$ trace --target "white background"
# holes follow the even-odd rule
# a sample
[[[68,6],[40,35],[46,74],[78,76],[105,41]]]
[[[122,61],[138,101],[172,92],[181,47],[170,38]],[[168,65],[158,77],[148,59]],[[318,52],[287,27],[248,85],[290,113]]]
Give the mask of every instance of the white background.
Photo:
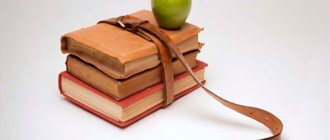
[[[57,74],[65,69],[65,56],[60,51],[60,35],[87,26],[95,24],[98,20],[130,13],[142,9],[150,9],[150,1],[114,0],[97,0],[93,1],[73,0],[0,0],[0,7],[0,108],[0,139],[6,140],[19,139],[43,140],[74,139],[147,139],[151,140],[158,139],[256,139],[269,136],[270,132],[263,126],[230,110],[225,108],[206,95],[200,89],[174,103],[167,109],[158,111],[125,129],[120,129],[64,100],[57,88]],[[206,28],[200,35],[200,40],[206,44],[198,58],[209,63],[206,75],[208,87],[227,99],[247,105],[257,106],[272,112],[282,119],[285,126],[282,139],[329,139],[330,85],[330,0],[213,0],[203,1],[194,0],[192,10],[188,21]]]

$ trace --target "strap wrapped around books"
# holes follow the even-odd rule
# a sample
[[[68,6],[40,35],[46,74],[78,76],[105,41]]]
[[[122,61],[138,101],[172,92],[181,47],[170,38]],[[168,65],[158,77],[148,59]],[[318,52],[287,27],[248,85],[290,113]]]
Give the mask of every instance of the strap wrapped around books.
[[[159,50],[163,68],[163,79],[165,86],[165,102],[164,106],[169,105],[172,101],[168,98],[173,98],[173,80],[173,72],[170,70],[171,66],[171,58],[169,52],[172,51],[184,66],[193,79],[206,93],[225,106],[257,121],[263,124],[270,129],[273,134],[273,136],[263,139],[274,140],[279,140],[283,127],[281,120],[271,113],[262,109],[242,105],[231,102],[217,95],[207,88],[197,79],[188,63],[186,61],[183,55],[179,50],[174,44],[172,40],[161,30],[155,25],[151,24],[147,21],[142,20],[132,16],[127,15],[116,18],[112,18],[98,22],[101,23],[105,23],[120,27],[131,32],[136,34],[144,38],[149,41],[155,42],[155,43]]]
[[[153,35],[148,33],[144,31],[140,28],[139,29],[140,25],[146,25],[144,24],[149,22],[145,20],[141,20],[137,18],[131,18],[127,20],[128,16],[123,16],[119,17],[101,21],[98,23],[105,23],[122,27],[124,29],[134,33],[140,36],[148,41],[155,43],[160,53],[159,54],[161,60],[162,68],[162,72],[164,87],[164,96],[165,100],[164,101],[163,108],[167,107],[169,105],[173,102],[174,98],[174,75],[172,65],[172,59],[170,51],[163,42]]]

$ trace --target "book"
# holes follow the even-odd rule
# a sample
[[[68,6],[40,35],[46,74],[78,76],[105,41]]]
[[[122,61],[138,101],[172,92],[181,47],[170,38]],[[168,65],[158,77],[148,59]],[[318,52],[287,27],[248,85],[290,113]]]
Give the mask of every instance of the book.
[[[82,108],[87,110],[100,117],[120,127],[125,127],[135,122],[162,107],[162,102],[164,101],[163,92],[163,83],[159,83],[120,101],[116,100],[96,89],[90,86],[67,72],[63,72],[59,74],[59,86],[60,92],[65,98],[74,103]],[[175,77],[174,87],[175,99],[177,99],[189,93],[198,88],[197,84],[193,81],[191,76],[186,72]],[[204,71],[207,64],[197,60],[197,66],[193,70],[197,77],[199,81],[205,82],[204,75]]]
[[[77,57],[72,55],[68,55],[66,63],[67,67],[67,71],[74,76],[95,88],[112,97],[116,99],[116,100],[120,100],[129,96],[137,92],[162,81],[162,69],[160,65],[156,67],[142,72],[130,77],[126,79],[120,80],[115,79],[105,74],[92,65],[85,62]],[[196,57],[199,51],[194,51],[184,55],[187,61],[193,69],[196,65]],[[179,60],[173,60],[173,70],[175,76],[185,71],[185,69]]]
[[[158,50],[154,43],[148,41],[130,32],[115,26],[102,23],[100,23],[65,34],[61,39],[61,49],[63,53],[73,54],[86,62],[93,65],[106,74],[116,79],[124,79],[148,69],[156,67],[160,62],[158,54]],[[186,22],[180,30],[166,30],[162,29],[173,41],[178,47],[182,53],[200,49],[201,45],[198,41],[198,33],[203,29]],[[141,19],[147,20],[151,23],[157,26],[157,23],[151,11],[143,10],[129,15],[131,15]]]

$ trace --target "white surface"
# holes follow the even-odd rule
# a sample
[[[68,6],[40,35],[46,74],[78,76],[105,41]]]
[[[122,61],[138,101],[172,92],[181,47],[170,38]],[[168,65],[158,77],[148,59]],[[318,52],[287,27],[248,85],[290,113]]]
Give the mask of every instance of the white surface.
[[[120,129],[64,100],[59,94],[57,87],[57,74],[65,69],[64,62],[66,57],[60,53],[59,41],[61,34],[86,26],[95,24],[98,20],[129,13],[141,9],[150,9],[149,1],[112,1],[100,0],[96,1],[66,0],[47,1],[43,0],[0,0],[0,7],[0,79],[0,138],[5,140],[18,139],[40,140],[75,139],[175,139],[183,138],[198,139],[255,139],[269,136],[270,132],[263,126],[232,111],[223,107],[199,90],[181,99],[165,110],[161,110],[125,129]],[[330,85],[329,81],[330,63],[330,2],[326,0],[252,0],[248,1],[228,0],[199,1],[195,0],[189,21],[206,28],[201,34],[200,40],[206,43],[199,58],[209,63],[206,74],[207,86],[225,98],[242,104],[260,107],[272,112],[282,119],[285,126],[283,135],[283,139],[325,139],[329,138]]]

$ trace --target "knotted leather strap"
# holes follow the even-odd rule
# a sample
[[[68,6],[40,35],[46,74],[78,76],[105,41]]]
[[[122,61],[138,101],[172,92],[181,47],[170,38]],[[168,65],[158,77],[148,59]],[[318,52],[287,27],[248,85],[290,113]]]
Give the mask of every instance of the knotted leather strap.
[[[283,127],[281,120],[271,113],[262,109],[242,105],[231,102],[217,95],[207,88],[197,79],[188,63],[186,61],[183,55],[179,50],[174,44],[172,40],[161,30],[156,26],[132,16],[123,16],[118,18],[113,18],[99,22],[100,23],[107,23],[112,25],[119,26],[140,36],[150,41],[156,38],[160,40],[167,48],[173,52],[184,66],[189,74],[191,75],[193,79],[206,93],[225,106],[257,121],[263,124],[270,129],[273,134],[272,136],[264,139],[273,140],[279,140]],[[156,44],[161,49],[163,45]],[[168,80],[164,79],[164,83],[167,84]],[[160,52],[161,56],[169,56],[167,55],[162,55],[161,53],[165,53],[160,51]],[[166,72],[164,70],[164,75]]]

